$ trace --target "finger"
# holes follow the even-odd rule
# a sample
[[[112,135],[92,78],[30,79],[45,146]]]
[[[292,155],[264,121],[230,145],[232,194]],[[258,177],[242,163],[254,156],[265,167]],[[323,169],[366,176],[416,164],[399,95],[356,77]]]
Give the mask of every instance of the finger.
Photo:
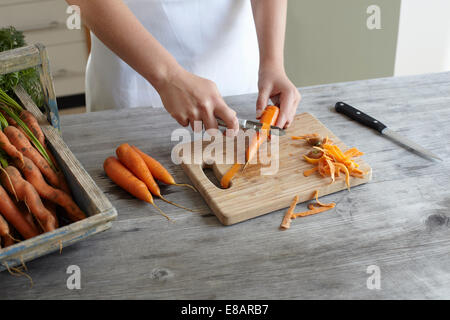
[[[288,121],[288,126],[292,121],[293,117],[292,112],[291,112],[294,107],[295,101],[295,97],[293,93],[282,93],[280,97],[280,114],[277,120],[276,126],[280,127],[281,128],[286,128],[286,124]]]
[[[193,131],[196,132],[201,132],[203,128],[203,125],[201,120],[201,116],[197,110],[198,109],[192,108],[193,109],[189,110],[188,116],[190,125]]]
[[[196,117],[192,117],[188,119],[191,127],[194,132],[202,132],[203,128],[203,124],[202,120]]]
[[[205,128],[205,130],[214,129],[218,129],[218,126],[217,121],[213,113],[211,112],[207,112],[202,115],[202,120],[204,124]]]
[[[223,104],[221,104],[215,108],[214,113],[215,116],[221,119],[226,123],[227,127],[227,135],[234,135],[238,133],[239,127],[238,120],[236,116],[236,112],[230,108],[223,101]]]
[[[189,125],[189,119],[186,117],[177,117],[179,118],[175,118],[175,119],[181,126],[186,127]]]
[[[270,92],[271,88],[265,87],[259,91],[259,94],[257,99],[256,108],[256,118],[258,119],[261,117],[262,113],[266,106],[267,106],[270,95]]]

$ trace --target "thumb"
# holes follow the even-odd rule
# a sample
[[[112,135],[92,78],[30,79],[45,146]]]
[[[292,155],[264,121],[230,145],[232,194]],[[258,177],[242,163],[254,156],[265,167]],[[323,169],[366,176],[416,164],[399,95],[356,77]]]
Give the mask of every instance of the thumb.
[[[260,90],[259,93],[256,105],[256,117],[258,120],[261,116],[264,109],[267,105],[270,96],[270,92],[269,88],[264,88]]]

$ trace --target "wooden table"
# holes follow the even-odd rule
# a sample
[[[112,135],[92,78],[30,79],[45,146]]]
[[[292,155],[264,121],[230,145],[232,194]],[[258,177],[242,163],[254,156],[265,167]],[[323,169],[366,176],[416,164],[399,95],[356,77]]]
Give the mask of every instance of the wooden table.
[[[170,161],[171,147],[177,143],[170,140],[170,133],[179,126],[163,110],[139,109],[66,116],[61,119],[64,137],[71,149],[118,209],[119,216],[112,229],[56,253],[27,264],[35,284],[31,290],[27,279],[12,277],[6,271],[0,274],[0,299],[39,298],[91,299],[102,298],[198,299],[307,299],[450,298],[450,145],[450,73],[351,82],[300,88],[303,98],[299,112],[308,111],[315,115],[348,145],[357,147],[366,152],[365,159],[373,168],[373,181],[368,184],[325,197],[323,202],[336,201],[336,210],[293,221],[291,229],[282,232],[278,228],[285,212],[279,211],[229,227],[223,227],[198,195],[184,188],[170,187],[162,189],[169,199],[201,211],[201,213],[190,213],[159,201],[158,205],[177,222],[169,223],[150,206],[134,199],[111,183],[102,171],[103,160],[114,153],[114,148],[123,142],[136,144],[162,161],[180,182],[188,182],[182,170]],[[393,142],[335,112],[334,105],[339,99],[360,108],[421,145],[435,150],[445,162],[429,161],[400,147]],[[256,95],[228,97],[227,102],[244,118],[253,118]],[[81,290],[68,290],[66,269],[70,264],[81,267]],[[367,268],[372,265],[379,266],[381,274],[381,290],[367,288]],[[304,203],[296,208],[304,209]]]

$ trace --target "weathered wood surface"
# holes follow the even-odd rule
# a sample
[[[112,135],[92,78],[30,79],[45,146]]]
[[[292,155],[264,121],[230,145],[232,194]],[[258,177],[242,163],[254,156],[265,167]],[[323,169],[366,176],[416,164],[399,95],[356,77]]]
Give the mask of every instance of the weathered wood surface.
[[[62,255],[52,254],[27,264],[36,285],[31,289],[26,279],[13,277],[4,272],[0,274],[0,299],[35,298],[43,299],[56,298],[76,299],[115,298],[187,299],[210,298],[234,299],[238,298],[301,299],[324,298],[360,299],[391,298],[450,298],[450,173],[450,73],[371,80],[301,88],[303,99],[299,112],[307,111],[313,114],[350,146],[354,146],[366,152],[365,159],[373,168],[373,181],[367,184],[325,197],[324,202],[334,201],[338,204],[334,210],[292,222],[291,229],[282,232],[278,228],[285,212],[279,211],[225,228],[210,211],[200,196],[184,188],[170,187],[162,189],[168,198],[202,211],[196,215],[158,201],[158,205],[177,221],[170,224],[149,206],[130,197],[107,179],[102,169],[102,162],[122,142],[134,143],[162,161],[180,182],[188,181],[181,168],[170,163],[171,145],[170,132],[179,126],[164,111],[147,109],[68,116],[62,118],[63,136],[71,149],[119,211],[119,217],[110,230],[65,249]],[[345,101],[367,112],[418,143],[435,150],[445,162],[435,162],[422,158],[335,112],[333,108],[336,101]],[[255,94],[226,99],[242,117],[254,117]],[[68,290],[66,269],[70,264],[81,267],[81,290]],[[367,290],[367,268],[372,264],[381,268],[381,290]],[[303,209],[305,205],[298,205],[297,210]]]
[[[322,196],[347,189],[344,179],[345,175],[341,175],[333,184],[330,179],[325,179],[318,173],[305,177],[303,172],[314,167],[310,164],[302,160],[301,156],[311,151],[311,146],[304,141],[294,141],[291,137],[295,135],[299,136],[307,134],[316,133],[323,137],[327,137],[344,151],[349,149],[340,139],[315,117],[309,113],[303,113],[296,116],[290,127],[286,131],[286,135],[279,137],[272,136],[273,148],[278,148],[278,152],[274,152],[271,158],[271,162],[261,167],[261,163],[250,164],[244,171],[239,171],[235,176],[230,187],[226,189],[220,188],[207,176],[202,167],[209,167],[215,174],[217,185],[222,178],[237,161],[236,143],[228,143],[234,155],[228,163],[223,163],[227,150],[227,141],[205,141],[200,149],[195,147],[196,141],[188,144],[193,152],[182,165],[186,174],[203,197],[210,208],[223,224],[230,225],[250,219],[288,207],[295,195],[299,196],[298,204],[312,199],[315,189]],[[355,186],[368,182],[371,178],[371,167],[361,159],[357,159],[361,170],[367,174],[361,178],[350,177],[350,185]],[[211,155],[207,151],[218,145],[223,148],[223,152],[218,152]],[[268,144],[263,144],[259,150],[270,152]],[[195,161],[196,157],[203,160],[202,165]],[[240,163],[244,163],[246,155],[242,155]],[[220,164],[214,161],[215,156]]]

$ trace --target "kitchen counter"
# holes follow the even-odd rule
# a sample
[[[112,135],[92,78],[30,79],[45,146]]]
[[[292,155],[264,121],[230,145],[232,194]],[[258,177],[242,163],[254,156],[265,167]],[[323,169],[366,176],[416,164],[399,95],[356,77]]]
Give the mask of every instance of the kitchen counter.
[[[191,213],[157,200],[157,204],[176,222],[169,222],[155,211],[153,207],[133,198],[112,183],[103,172],[103,160],[114,153],[115,147],[124,142],[136,145],[163,162],[178,182],[189,182],[180,167],[170,162],[171,147],[178,143],[170,140],[171,132],[179,126],[164,110],[145,108],[66,116],[62,117],[63,136],[68,145],[120,213],[111,229],[53,254],[37,259],[27,264],[35,285],[31,289],[27,279],[14,277],[5,272],[0,273],[0,299],[87,299],[108,298],[190,299],[357,299],[450,298],[450,104],[450,72],[406,77],[377,79],[300,88],[303,98],[298,112],[311,112],[347,144],[365,152],[364,160],[373,167],[373,179],[370,183],[324,197],[323,202],[336,201],[336,209],[310,217],[294,220],[289,230],[280,232],[279,228],[285,209],[235,225],[226,227],[220,224],[199,195],[186,188],[169,186],[161,189],[168,199],[200,211]],[[424,147],[434,150],[444,161],[432,161],[423,158],[334,111],[336,101],[344,101],[361,109]],[[225,99],[243,118],[253,118],[256,95],[243,95]],[[69,290],[66,285],[69,265],[78,265],[81,270],[81,290]],[[380,271],[380,290],[367,285],[368,279],[378,267]],[[306,208],[305,204],[298,204],[297,211]]]

